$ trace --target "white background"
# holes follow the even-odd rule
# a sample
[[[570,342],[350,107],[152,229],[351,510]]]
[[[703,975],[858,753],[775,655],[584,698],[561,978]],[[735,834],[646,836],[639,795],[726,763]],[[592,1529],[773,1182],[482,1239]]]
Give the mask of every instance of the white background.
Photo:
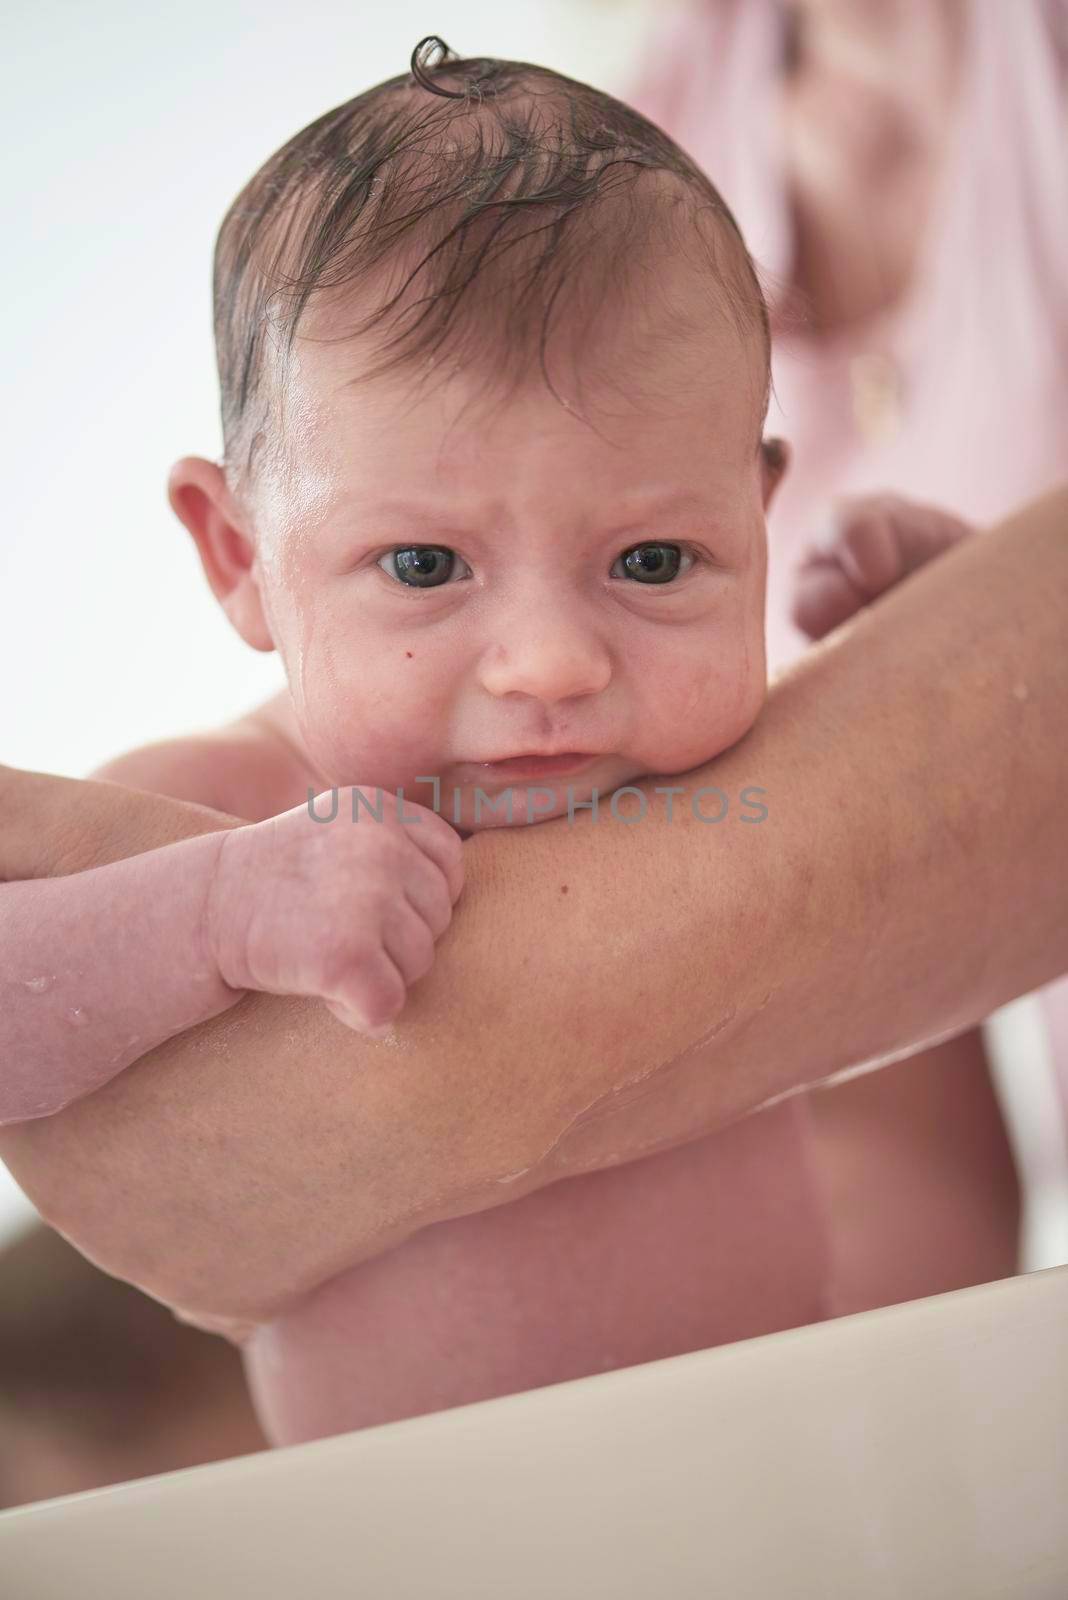
[[[211,261],[216,229],[234,196],[271,153],[308,122],[380,80],[405,71],[417,40],[437,33],[460,55],[492,55],[546,65],[625,96],[653,21],[650,0],[443,0],[370,4],[354,0],[194,0],[173,4],[39,0],[6,10],[0,84],[5,242],[2,254],[4,526],[0,535],[0,762],[79,777],[130,746],[227,720],[282,685],[280,664],[242,644],[210,594],[191,540],[166,503],[166,474],[173,461],[187,452],[217,458],[221,450],[211,323]],[[0,1237],[31,1211],[0,1166]]]

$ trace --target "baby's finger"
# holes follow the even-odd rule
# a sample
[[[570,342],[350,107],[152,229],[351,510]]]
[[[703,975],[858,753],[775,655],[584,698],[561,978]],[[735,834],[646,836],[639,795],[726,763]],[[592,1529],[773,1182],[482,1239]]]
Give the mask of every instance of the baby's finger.
[[[898,583],[905,574],[901,546],[894,523],[880,505],[876,504],[844,509],[841,514],[839,542],[834,552],[846,576],[854,586],[864,601],[874,600]]]
[[[336,1002],[324,1000],[324,1005],[338,1020],[353,1030],[369,1038],[377,1040],[387,1037],[392,1030],[392,1022],[386,1022],[375,1028],[368,1024],[363,1017]]]
[[[423,807],[418,822],[403,825],[408,836],[444,873],[452,900],[457,900],[463,885],[463,844],[456,830],[436,812]]]
[[[890,507],[889,515],[898,543],[903,576],[916,570],[947,551],[974,530],[958,517],[934,507],[916,506],[904,502]]]
[[[434,956],[434,938],[427,924],[407,900],[401,899],[383,919],[382,936],[384,948],[407,985],[414,984],[430,970]]]
[[[809,639],[819,640],[856,614],[865,604],[865,596],[860,593],[834,558],[826,557],[810,561],[798,570],[791,608],[791,620]]]
[[[366,1032],[388,1025],[402,1010],[407,994],[407,986],[399,970],[385,949],[380,949],[374,957],[362,960],[359,966],[329,994],[322,997],[331,1011],[349,1025]]]
[[[453,906],[453,898],[448,884],[444,875],[433,862],[421,856],[413,862],[412,869],[405,878],[404,891],[408,902],[425,923],[436,940],[443,934],[451,922]]]

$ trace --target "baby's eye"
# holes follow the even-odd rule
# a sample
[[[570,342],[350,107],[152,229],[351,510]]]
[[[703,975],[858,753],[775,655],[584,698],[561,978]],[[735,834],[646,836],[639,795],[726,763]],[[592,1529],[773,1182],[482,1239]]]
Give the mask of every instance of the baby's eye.
[[[668,584],[680,572],[680,560],[684,557],[691,566],[693,557],[676,545],[656,542],[639,544],[622,553],[617,562],[623,562],[624,573],[619,575],[629,577],[642,584]],[[616,576],[614,563],[610,576]]]
[[[387,574],[406,586],[428,588],[441,586],[447,583],[459,558],[449,548],[419,545],[398,548],[386,553],[377,563]],[[460,562],[464,569],[470,574],[464,563]]]

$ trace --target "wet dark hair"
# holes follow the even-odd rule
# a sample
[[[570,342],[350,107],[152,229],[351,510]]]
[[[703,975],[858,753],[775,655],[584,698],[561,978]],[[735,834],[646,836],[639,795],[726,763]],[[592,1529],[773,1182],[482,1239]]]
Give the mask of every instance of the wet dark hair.
[[[610,95],[536,65],[485,58],[452,59],[448,46],[432,35],[415,46],[408,73],[386,81],[328,112],[291,138],[254,176],[228,209],[216,240],[213,289],[225,464],[235,487],[251,470],[258,451],[278,447],[282,373],[310,302],[333,304],[369,288],[403,264],[411,268],[397,290],[339,338],[376,333],[387,359],[354,382],[408,363],[426,380],[440,358],[491,354],[490,376],[519,375],[536,348],[543,377],[558,400],[544,361],[550,323],[566,309],[578,341],[601,309],[618,305],[623,282],[644,269],[641,293],[647,301],[658,280],[648,271],[652,248],[675,255],[704,243],[698,267],[707,274],[715,308],[761,341],[762,425],[768,398],[770,344],[766,303],[739,228],[708,176],[660,128]],[[673,307],[665,295],[669,329],[690,344],[696,331],[692,308]],[[585,292],[590,315],[575,314]]]

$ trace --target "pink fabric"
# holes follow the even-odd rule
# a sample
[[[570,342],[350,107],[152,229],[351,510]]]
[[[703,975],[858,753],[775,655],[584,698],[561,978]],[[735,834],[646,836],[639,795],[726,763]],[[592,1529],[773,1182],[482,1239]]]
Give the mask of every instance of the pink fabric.
[[[887,489],[944,507],[986,525],[1068,476],[1068,0],[969,0],[966,53],[955,141],[914,287],[902,308],[854,337],[780,344],[773,357],[774,392],[767,431],[789,438],[796,457],[769,519],[768,644],[772,672],[792,660],[807,644],[787,618],[792,572],[802,547],[825,523],[834,498]],[[649,37],[650,71],[627,99],[674,137],[707,171],[734,212],[771,295],[788,270],[792,240],[776,151],[774,102],[784,7],[777,0],[711,0],[676,13]],[[874,349],[896,366],[901,404],[898,432],[883,443],[866,440],[854,418],[852,365],[858,355]],[[1040,991],[1063,1103],[1068,1118],[1068,977]]]

